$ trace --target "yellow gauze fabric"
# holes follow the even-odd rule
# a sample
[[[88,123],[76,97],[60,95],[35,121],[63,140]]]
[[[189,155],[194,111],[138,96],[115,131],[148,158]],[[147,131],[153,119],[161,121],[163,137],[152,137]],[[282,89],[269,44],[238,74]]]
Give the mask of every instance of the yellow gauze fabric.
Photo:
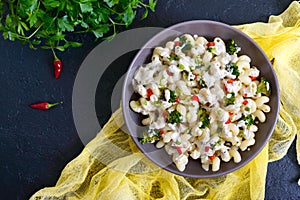
[[[271,16],[268,23],[258,23],[236,26],[255,40],[263,49],[269,58],[274,60],[274,68],[278,77],[281,91],[281,101],[280,116],[275,130],[269,143],[255,159],[237,171],[220,177],[208,179],[197,179],[178,176],[159,168],[145,157],[137,148],[129,135],[123,132],[124,121],[121,109],[117,110],[100,132],[84,149],[81,154],[67,165],[62,172],[60,177],[55,186],[42,189],[34,194],[30,199],[82,199],[121,200],[162,199],[174,200],[181,199],[214,199],[218,200],[235,199],[264,199],[266,174],[268,161],[274,161],[284,157],[297,134],[297,158],[300,165],[300,143],[299,139],[300,119],[300,105],[298,101],[300,97],[299,87],[300,83],[300,27],[300,4],[294,1],[285,12],[278,16]]]

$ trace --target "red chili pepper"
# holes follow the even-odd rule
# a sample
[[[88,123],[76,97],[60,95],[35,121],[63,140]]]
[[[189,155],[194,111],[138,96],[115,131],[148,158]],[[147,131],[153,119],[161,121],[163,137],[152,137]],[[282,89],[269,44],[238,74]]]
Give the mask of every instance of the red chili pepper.
[[[147,91],[147,96],[149,99],[151,95],[152,97],[153,92],[151,88],[148,88]]]
[[[212,160],[215,158],[215,155],[211,155],[213,156],[208,156],[209,159]]]
[[[230,79],[226,82],[229,84],[233,83],[235,80],[234,79]]]
[[[231,123],[231,121],[229,117],[228,120],[224,123],[227,124]]]
[[[209,42],[205,45],[208,47],[215,46],[215,43],[213,42]]]
[[[243,105],[247,105],[248,103],[247,99],[246,101],[245,99],[242,103]]]
[[[179,46],[180,45],[179,41],[175,41],[174,44],[175,46]]]
[[[28,106],[32,107],[30,108],[42,110],[47,110],[59,104],[61,104],[64,102],[59,102],[51,104],[52,103],[44,102],[37,102],[39,103],[35,103]]]
[[[249,78],[253,81],[257,80],[255,79],[257,78],[253,76],[249,76]]]
[[[61,60],[57,57],[53,49],[52,50],[54,58],[53,66],[54,68],[54,75],[56,79],[58,79],[61,73],[62,68],[62,64]]]
[[[194,95],[193,95],[191,99],[192,101],[196,101],[199,102],[199,100],[198,96]]]

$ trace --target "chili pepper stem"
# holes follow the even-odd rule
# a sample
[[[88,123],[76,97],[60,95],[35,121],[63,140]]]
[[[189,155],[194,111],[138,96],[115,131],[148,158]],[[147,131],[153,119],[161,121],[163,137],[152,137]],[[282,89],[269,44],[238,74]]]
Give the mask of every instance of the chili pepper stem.
[[[63,103],[64,102],[58,102],[51,104],[49,103],[47,104],[47,108],[50,109],[50,108]]]
[[[54,58],[54,61],[59,61],[60,60],[57,56],[53,48],[51,48]]]

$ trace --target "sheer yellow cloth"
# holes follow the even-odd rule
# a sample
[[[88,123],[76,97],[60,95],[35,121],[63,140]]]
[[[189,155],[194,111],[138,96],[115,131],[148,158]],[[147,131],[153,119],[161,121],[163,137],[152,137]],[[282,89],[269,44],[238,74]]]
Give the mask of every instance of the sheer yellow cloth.
[[[60,177],[55,186],[42,189],[34,194],[30,199],[74,199],[129,200],[134,199],[138,200],[145,199],[218,199],[222,200],[231,199],[264,199],[265,189],[265,183],[268,161],[277,160],[285,156],[297,133],[297,158],[300,165],[300,142],[299,138],[300,122],[300,105],[298,101],[300,97],[300,48],[300,4],[294,1],[285,12],[278,16],[271,16],[268,23],[257,23],[235,26],[251,37],[263,48],[270,60],[274,58],[274,68],[278,76],[281,92],[281,103],[280,116],[275,130],[269,143],[255,159],[239,170],[224,176],[208,179],[201,179],[185,178],[168,172],[159,168],[147,159],[137,148],[129,136],[121,130],[124,123],[121,109],[117,110],[101,131],[84,149],[81,154],[67,165],[62,172]]]

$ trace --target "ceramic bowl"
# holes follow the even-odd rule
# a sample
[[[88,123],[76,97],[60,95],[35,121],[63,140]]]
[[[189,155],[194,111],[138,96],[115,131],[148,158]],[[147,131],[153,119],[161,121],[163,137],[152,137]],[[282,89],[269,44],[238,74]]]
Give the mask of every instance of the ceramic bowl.
[[[199,178],[209,178],[224,175],[232,172],[242,167],[255,158],[268,142],[273,132],[277,121],[279,109],[279,88],[277,78],[272,66],[268,58],[260,47],[248,36],[234,27],[219,22],[203,20],[197,20],[180,23],[165,29],[157,34],[146,43],[143,48],[139,50],[132,62],[125,77],[122,96],[122,106],[125,123],[132,138],[138,147],[149,159],[162,168],[176,174],[188,177]],[[141,144],[138,139],[142,137],[142,132],[148,128],[141,125],[142,116],[136,113],[130,108],[129,103],[131,99],[137,99],[137,95],[134,92],[132,85],[133,76],[138,67],[144,64],[149,63],[152,53],[154,47],[163,45],[169,41],[185,33],[194,34],[203,36],[209,40],[219,36],[224,40],[234,39],[241,49],[238,55],[247,54],[251,59],[251,65],[256,66],[260,71],[260,75],[265,77],[270,83],[272,91],[269,104],[272,112],[266,113],[267,121],[258,125],[259,129],[255,136],[256,143],[252,146],[250,151],[245,151],[241,152],[242,161],[238,163],[234,163],[231,158],[231,162],[221,162],[220,170],[215,172],[210,170],[206,171],[202,169],[200,160],[194,160],[189,157],[189,162],[184,171],[180,172],[172,161],[172,157],[165,152],[164,148],[158,150],[154,144],[149,143],[145,144]]]

